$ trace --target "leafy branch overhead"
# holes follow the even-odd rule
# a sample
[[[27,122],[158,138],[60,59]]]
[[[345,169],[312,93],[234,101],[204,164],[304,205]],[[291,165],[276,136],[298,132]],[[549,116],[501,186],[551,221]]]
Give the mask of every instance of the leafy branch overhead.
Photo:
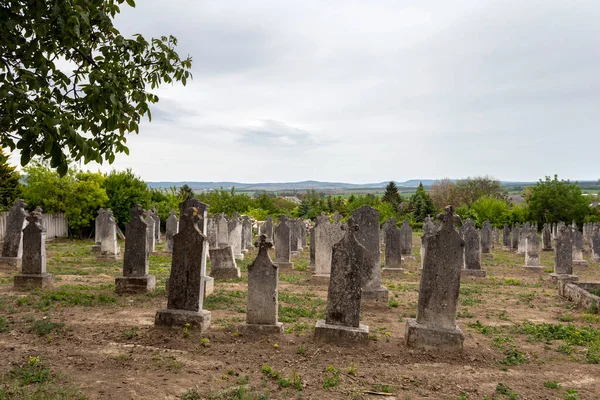
[[[191,57],[182,60],[175,50],[178,41],[174,36],[154,38],[149,41],[139,34],[125,39],[112,23],[125,0],[82,0],[58,1],[34,0],[7,0],[0,4],[0,108],[0,147],[21,150],[21,165],[26,165],[36,155],[44,157],[63,176],[68,170],[68,159],[113,163],[116,153],[128,153],[125,133],[139,132],[140,119],[146,114],[151,119],[149,105],[160,100],[151,91],[164,83],[182,82],[184,86],[191,77]],[[135,6],[133,0],[126,0],[128,5]]]

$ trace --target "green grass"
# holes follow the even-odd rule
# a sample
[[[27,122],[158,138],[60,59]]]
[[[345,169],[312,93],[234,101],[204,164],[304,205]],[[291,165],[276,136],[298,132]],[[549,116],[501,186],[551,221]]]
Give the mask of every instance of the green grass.
[[[561,384],[557,381],[555,380],[551,380],[553,381],[546,381],[543,383],[544,387],[557,390],[561,388]]]
[[[32,327],[31,326],[30,331],[40,336],[46,336],[55,331],[58,333],[62,333],[63,329],[66,324],[58,322],[54,322],[49,318],[45,319],[40,320],[34,319]]]

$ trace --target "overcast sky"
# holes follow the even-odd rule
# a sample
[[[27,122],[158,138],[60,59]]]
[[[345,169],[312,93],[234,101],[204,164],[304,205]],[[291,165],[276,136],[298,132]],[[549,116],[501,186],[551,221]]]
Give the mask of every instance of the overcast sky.
[[[179,39],[179,55],[192,55],[194,80],[186,85],[163,86],[157,93],[161,101],[154,107],[152,123],[143,123],[139,135],[129,135],[130,156],[120,154],[112,166],[102,166],[102,170],[130,167],[147,181],[223,181],[260,182],[315,180],[360,183],[424,178],[462,177],[488,174],[502,180],[536,180],[546,175],[583,180],[600,178],[600,0],[417,1],[279,0],[226,1],[138,0],[135,10],[124,5],[116,26],[125,34],[143,33],[146,37],[173,34]]]

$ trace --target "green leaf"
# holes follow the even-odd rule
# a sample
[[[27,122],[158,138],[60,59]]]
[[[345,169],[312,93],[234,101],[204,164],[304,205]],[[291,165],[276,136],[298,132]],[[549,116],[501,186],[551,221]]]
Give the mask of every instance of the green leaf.
[[[134,0],[126,0],[127,4],[130,6],[135,8],[135,4]]]

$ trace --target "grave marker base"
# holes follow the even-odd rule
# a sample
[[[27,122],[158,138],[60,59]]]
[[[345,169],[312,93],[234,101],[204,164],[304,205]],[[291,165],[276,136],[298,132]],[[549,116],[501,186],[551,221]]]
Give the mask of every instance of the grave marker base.
[[[210,327],[211,319],[211,312],[206,310],[201,310],[197,312],[185,310],[168,309],[157,311],[155,318],[155,326],[186,326],[188,323],[190,328],[199,329],[201,333],[205,331]]]
[[[52,286],[52,275],[47,273],[43,274],[19,274],[14,277],[14,287],[18,289],[26,289],[44,288]]]
[[[354,344],[359,343],[364,344],[368,344],[369,327],[360,323],[359,327],[352,327],[327,324],[325,320],[317,320],[315,327],[314,336],[315,340],[332,344]]]
[[[130,294],[145,293],[153,291],[155,288],[156,280],[153,275],[147,275],[140,277],[117,277],[115,280],[115,288],[117,294],[123,294],[128,293]]]
[[[245,324],[238,326],[238,331],[244,335],[253,335],[276,334],[283,334],[283,323],[279,322],[275,325],[259,324]]]
[[[428,351],[446,351],[461,352],[463,349],[464,334],[457,325],[454,330],[429,327],[422,324],[417,323],[415,319],[407,319],[405,331],[405,342],[408,347]]]

